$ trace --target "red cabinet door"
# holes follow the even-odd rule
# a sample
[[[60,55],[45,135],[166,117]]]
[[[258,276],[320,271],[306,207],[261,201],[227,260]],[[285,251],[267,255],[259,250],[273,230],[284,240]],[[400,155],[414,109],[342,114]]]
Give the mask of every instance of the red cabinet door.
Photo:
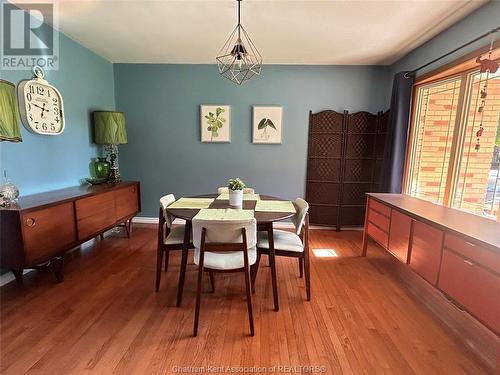
[[[443,258],[439,280],[439,288],[459,303],[468,311],[479,319],[498,334],[500,331],[500,277],[479,265],[464,258],[460,255],[446,249],[444,249]]]
[[[413,233],[410,260],[410,267],[432,284],[436,286],[440,264],[442,247],[443,235],[442,231],[431,226],[418,221],[413,221]]]
[[[389,251],[401,261],[407,264],[407,259],[409,246],[411,223],[412,222],[411,218],[393,209],[392,214],[390,229],[389,244]]]

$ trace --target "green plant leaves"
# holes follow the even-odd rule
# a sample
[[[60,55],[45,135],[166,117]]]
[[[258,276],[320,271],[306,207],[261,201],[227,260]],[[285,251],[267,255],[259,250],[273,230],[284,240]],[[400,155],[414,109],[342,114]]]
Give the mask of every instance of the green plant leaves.
[[[271,120],[272,119],[264,118],[259,122],[258,127],[259,131],[260,130],[264,129],[269,126],[270,127],[276,130],[277,130],[275,126]]]
[[[263,129],[267,126],[266,121],[267,123],[267,119],[265,118],[264,118],[259,122],[258,127],[259,130]]]
[[[225,118],[220,115],[226,111],[222,108],[217,106],[215,113],[211,112],[204,116],[206,120],[207,125],[208,123],[207,131],[211,132],[211,135],[212,139],[219,136],[218,130],[223,127],[224,123],[227,122]]]

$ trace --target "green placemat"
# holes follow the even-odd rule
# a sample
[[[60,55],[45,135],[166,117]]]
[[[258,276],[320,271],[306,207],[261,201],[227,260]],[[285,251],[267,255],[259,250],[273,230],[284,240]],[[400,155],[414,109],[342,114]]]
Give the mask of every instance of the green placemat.
[[[201,209],[208,208],[210,205],[214,200],[213,198],[180,198],[180,199],[171,204],[168,208],[191,209]]]
[[[285,201],[265,200],[260,200],[256,202],[255,211],[266,212],[276,212],[295,213],[296,211],[295,207],[291,201]]]
[[[259,194],[243,194],[243,200],[252,200],[256,201],[260,200],[260,198]],[[222,193],[215,199],[220,200],[229,200],[229,193]]]
[[[193,219],[212,220],[242,220],[254,218],[254,214],[253,210],[233,209],[227,208],[229,209],[201,209],[198,213]]]

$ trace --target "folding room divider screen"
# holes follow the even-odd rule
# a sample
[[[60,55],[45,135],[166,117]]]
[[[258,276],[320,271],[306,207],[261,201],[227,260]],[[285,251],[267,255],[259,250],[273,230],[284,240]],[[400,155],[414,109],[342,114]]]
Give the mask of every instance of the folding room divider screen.
[[[363,226],[366,201],[365,192],[379,192],[380,176],[384,151],[389,111],[373,114],[366,112],[359,112],[351,114],[347,111],[340,113],[330,110],[325,110],[314,114],[310,111],[309,122],[309,131],[306,194],[306,198],[310,205],[310,220],[312,224],[335,226],[338,231],[343,226]]]

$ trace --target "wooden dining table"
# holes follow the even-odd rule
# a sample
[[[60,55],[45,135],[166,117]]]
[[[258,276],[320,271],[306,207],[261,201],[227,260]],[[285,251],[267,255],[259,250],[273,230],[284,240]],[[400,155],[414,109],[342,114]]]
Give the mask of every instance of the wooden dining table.
[[[273,235],[273,223],[293,217],[294,213],[288,212],[267,212],[255,211],[254,216],[257,222],[257,231],[267,231],[269,242],[269,263],[271,271],[274,305],[275,312],[279,310],[279,306],[277,276]],[[190,235],[192,228],[192,220],[199,211],[199,209],[181,208],[167,208],[168,213],[177,218],[185,220],[185,227],[182,252],[177,299],[177,307],[181,307],[185,277],[190,240]],[[229,201],[224,199],[215,199],[221,194],[206,194],[187,197],[184,198],[215,198],[208,208],[215,209],[236,208],[229,205]],[[243,200],[242,209],[250,210],[254,210],[256,205],[257,200]],[[272,196],[259,194],[260,200],[264,200],[287,201],[281,198]]]

